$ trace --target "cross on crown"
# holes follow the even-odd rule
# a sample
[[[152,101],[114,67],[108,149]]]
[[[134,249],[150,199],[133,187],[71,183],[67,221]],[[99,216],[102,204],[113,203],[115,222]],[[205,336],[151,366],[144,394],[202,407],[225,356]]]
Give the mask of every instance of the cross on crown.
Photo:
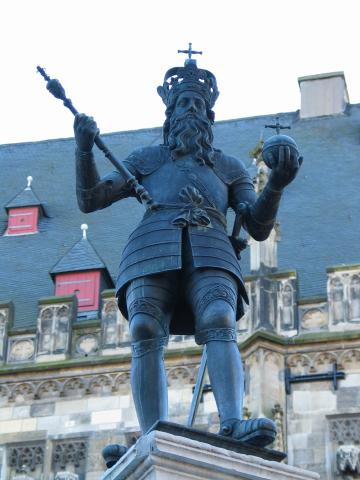
[[[178,50],[178,53],[184,53],[188,55],[188,59],[185,60],[185,64],[191,62],[197,62],[194,60],[192,60],[192,55],[193,55],[197,54],[202,55],[202,51],[197,51],[192,49],[192,44],[193,43],[189,42],[189,46],[187,50]]]

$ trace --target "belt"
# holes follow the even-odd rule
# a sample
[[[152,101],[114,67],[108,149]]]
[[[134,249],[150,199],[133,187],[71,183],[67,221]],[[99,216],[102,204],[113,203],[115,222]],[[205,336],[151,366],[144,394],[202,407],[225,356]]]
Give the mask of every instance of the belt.
[[[191,204],[181,204],[183,203],[173,204],[168,204],[157,204],[155,209],[149,209],[145,212],[144,219],[147,218],[159,210],[180,210],[180,213],[172,220],[172,224],[183,228],[189,225],[212,228],[211,217],[219,221],[226,230],[227,225],[226,218],[221,212],[214,208],[201,206],[201,207]]]

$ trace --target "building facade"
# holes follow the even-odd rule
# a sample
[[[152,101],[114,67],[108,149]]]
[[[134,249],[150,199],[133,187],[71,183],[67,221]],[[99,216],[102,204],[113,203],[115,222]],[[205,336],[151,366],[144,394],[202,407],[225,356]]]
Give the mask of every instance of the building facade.
[[[140,433],[129,386],[130,350],[127,323],[117,309],[114,287],[122,246],[142,215],[142,207],[133,199],[124,200],[102,211],[84,215],[78,210],[75,195],[73,138],[0,146],[0,156],[4,180],[0,192],[0,259],[0,480],[98,480],[105,468],[100,452],[107,443],[133,444]],[[359,211],[360,105],[349,104],[344,74],[336,73],[300,78],[301,110],[280,115],[281,122],[291,126],[291,133],[304,156],[304,163],[297,178],[284,194],[277,225],[267,241],[259,243],[251,240],[241,259],[250,301],[246,314],[238,323],[238,341],[245,369],[245,418],[265,415],[275,420],[279,431],[274,448],[286,451],[289,464],[319,472],[322,479],[360,478],[360,218]],[[214,127],[215,146],[244,161],[252,175],[258,193],[263,188],[269,171],[261,159],[262,138],[271,135],[263,126],[274,122],[276,114],[219,122]],[[173,336],[166,354],[171,422],[186,423],[202,351],[191,337]],[[105,141],[119,158],[125,158],[135,147],[162,143],[161,128],[106,134]],[[209,385],[204,391],[195,423],[196,428],[218,431],[218,421],[214,399]],[[97,160],[102,173],[109,171],[109,166],[99,153]],[[229,231],[234,217],[229,214]]]

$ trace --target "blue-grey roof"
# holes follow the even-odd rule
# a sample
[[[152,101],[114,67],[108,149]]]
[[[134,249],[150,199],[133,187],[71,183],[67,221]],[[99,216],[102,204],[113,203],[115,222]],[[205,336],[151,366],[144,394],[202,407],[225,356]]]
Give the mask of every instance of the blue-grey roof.
[[[5,206],[10,198],[20,189],[19,180],[28,174],[30,164],[32,174],[36,179],[38,192],[51,214],[51,218],[41,217],[38,234],[0,237],[0,300],[13,300],[15,307],[15,327],[33,326],[36,322],[38,298],[53,295],[54,286],[49,272],[78,239],[79,226],[83,223],[89,224],[92,244],[115,281],[121,252],[129,235],[142,216],[143,207],[133,199],[123,200],[103,210],[85,215],[79,211],[75,194],[74,139],[62,139],[0,146],[0,158],[2,177],[0,192],[0,205]],[[281,239],[278,250],[279,270],[297,269],[299,276],[299,297],[326,295],[326,268],[333,265],[360,263],[360,220],[359,216],[360,194],[359,182],[360,164],[360,105],[351,105],[345,115],[300,120],[297,112],[281,114],[281,122],[292,125],[291,135],[296,141],[304,157],[304,162],[297,178],[285,191],[279,212]],[[265,130],[263,125],[274,122],[275,114],[256,117],[218,122],[214,127],[215,145],[226,153],[241,159],[250,167],[252,161],[248,154],[258,143],[262,131],[265,137],[274,134]],[[107,144],[119,158],[124,158],[136,147],[162,143],[162,133],[160,127],[129,132],[112,133],[103,137]],[[104,174],[113,169],[99,151],[96,156],[100,173]],[[245,275],[249,273],[249,250],[241,256]],[[6,210],[0,212],[0,233],[5,231],[7,224]]]
[[[30,206],[40,206],[41,202],[33,191],[31,187],[27,187],[24,189],[7,203],[5,206],[6,209],[12,208],[16,208]]]
[[[81,238],[81,240],[76,243],[53,267],[50,272],[52,274],[69,272],[104,269],[106,267],[90,243],[86,238]]]

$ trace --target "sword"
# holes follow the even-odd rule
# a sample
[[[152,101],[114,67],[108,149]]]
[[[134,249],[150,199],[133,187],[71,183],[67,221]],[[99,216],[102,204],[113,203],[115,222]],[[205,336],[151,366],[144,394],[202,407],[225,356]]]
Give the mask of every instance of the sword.
[[[94,141],[97,146],[121,174],[129,186],[140,199],[144,206],[148,208],[153,209],[157,207],[157,205],[152,198],[147,190],[143,187],[122,162],[118,160],[105,144],[99,135],[97,134]],[[64,106],[72,112],[74,116],[79,113],[73,105],[71,100],[66,97],[65,91],[60,82],[56,79],[52,79],[48,76],[43,68],[37,65],[37,70],[47,83],[47,88],[54,97],[63,101]]]
[[[207,366],[207,356],[206,345],[204,345],[198,373],[195,386],[187,423],[187,427],[192,427],[194,423],[204,387],[205,379],[205,374]],[[239,207],[240,211],[236,215],[231,236],[229,237],[232,244],[237,255],[238,259],[240,259],[240,251],[247,247],[247,240],[239,238],[243,219],[247,207],[246,204],[240,204]]]
[[[205,374],[207,365],[207,360],[206,345],[204,345],[200,365],[196,382],[193,395],[192,401],[189,413],[187,424],[188,427],[192,427],[194,423],[200,401],[203,391],[205,378]]]

